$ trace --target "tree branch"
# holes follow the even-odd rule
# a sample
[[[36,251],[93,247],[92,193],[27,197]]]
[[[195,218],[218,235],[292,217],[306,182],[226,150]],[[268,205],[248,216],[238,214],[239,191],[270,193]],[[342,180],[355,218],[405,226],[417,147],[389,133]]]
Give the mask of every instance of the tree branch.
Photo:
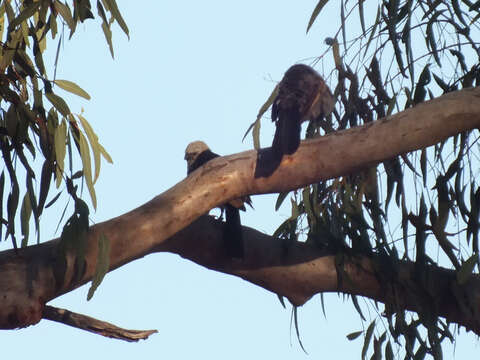
[[[289,190],[322,180],[353,172],[361,168],[409,151],[430,146],[451,136],[480,126],[480,87],[448,94],[395,115],[363,126],[303,142],[296,154],[284,158],[281,165],[271,177],[254,179],[257,151],[249,151],[213,160],[170,189],[129,213],[91,227],[85,257],[86,265],[84,274],[78,279],[75,275],[74,256],[68,253],[63,283],[56,283],[55,276],[58,239],[23,249],[0,252],[0,295],[2,302],[0,309],[0,327],[9,329],[34,324],[42,318],[45,302],[74,289],[92,279],[97,261],[99,236],[104,235],[110,240],[110,271],[156,250],[171,251],[212,268],[240,276],[249,281],[286,296],[295,304],[301,304],[317,291],[346,291],[381,300],[382,292],[371,268],[372,264],[361,259],[352,268],[350,276],[358,283],[357,288],[338,287],[332,258],[311,249],[306,252],[300,243],[290,250],[286,262],[278,244],[272,240],[260,242],[264,247],[248,255],[244,262],[234,263],[218,251],[222,246],[200,248],[192,235],[215,239],[208,229],[196,229],[197,233],[179,239],[181,229],[187,230],[195,226],[192,222],[210,209],[231,199],[250,194],[270,193]],[[454,317],[455,309],[449,309],[443,315],[472,328],[461,316]],[[311,272],[317,276],[307,278],[310,282],[300,281],[305,274]],[[469,291],[477,298],[476,285]]]
[[[136,342],[141,339],[146,339],[151,335],[158,332],[157,330],[134,330],[124,329],[107,322],[101,321],[91,317],[73,312],[63,309],[45,305],[43,318],[53,321],[61,323],[107,337],[132,342]]]
[[[380,255],[372,257],[343,254],[342,281],[339,282],[335,255],[321,249],[317,246],[298,242],[285,249],[281,241],[251,228],[243,227],[245,246],[245,259],[241,261],[229,258],[225,253],[222,234],[222,223],[211,216],[202,216],[188,227],[182,230],[161,245],[155,250],[176,253],[194,262],[210,269],[237,276],[287,298],[293,305],[301,306],[317,293],[328,292],[338,292],[363,296],[386,304],[386,312],[390,313],[400,310],[429,311],[480,334],[480,276],[472,275],[464,285],[458,285],[455,271],[431,265],[425,266],[423,277],[429,280],[421,283],[414,262],[403,261],[387,266]],[[421,299],[429,297],[428,303],[422,303]]]

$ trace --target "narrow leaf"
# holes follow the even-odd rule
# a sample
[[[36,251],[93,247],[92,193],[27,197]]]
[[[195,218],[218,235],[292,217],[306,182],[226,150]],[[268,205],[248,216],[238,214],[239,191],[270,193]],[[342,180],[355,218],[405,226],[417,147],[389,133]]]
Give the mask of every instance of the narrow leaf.
[[[42,169],[40,187],[40,194],[39,196],[38,211],[40,215],[43,211],[44,206],[49,190],[53,171],[53,165],[51,161],[47,159],[46,159],[43,164]]]
[[[109,10],[124,32],[127,36],[128,38],[129,36],[129,31],[128,27],[121,14],[119,10],[115,0],[102,0],[105,6]]]
[[[99,146],[98,137],[93,130],[93,129],[86,119],[81,115],[77,115],[80,121],[89,141],[92,152],[94,156],[95,172],[93,180],[94,185],[100,173],[101,161],[101,154]]]
[[[320,0],[317,4],[313,11],[308,24],[306,32],[308,33],[309,29],[310,29],[317,17],[325,5],[327,4],[328,0]]]
[[[63,116],[66,116],[71,113],[67,104],[64,99],[57,95],[51,92],[47,92],[45,95],[50,102]]]
[[[94,209],[96,209],[97,204],[95,192],[92,179],[91,166],[91,161],[90,154],[87,142],[85,136],[81,133],[79,133],[79,138],[80,150],[82,161],[84,174],[84,178],[86,182],[91,198]]]
[[[352,333],[351,333],[346,336],[348,340],[352,341],[353,340],[359,337],[363,332],[364,331],[357,331]]]
[[[363,359],[365,359],[366,354],[368,350],[369,345],[373,334],[373,332],[375,325],[375,319],[369,326],[366,333],[364,343],[362,350],[361,357]]]
[[[279,211],[278,210],[285,199],[289,193],[290,192],[282,192],[278,194],[277,200],[275,206],[275,211]]]
[[[20,214],[21,226],[21,231],[23,238],[22,237],[21,247],[23,248],[27,246],[28,245],[29,229],[29,221],[31,216],[32,210],[28,193],[26,193],[23,200]]]
[[[14,20],[10,22],[8,31],[11,32],[17,26],[23,22],[28,18],[32,16],[37,12],[39,7],[41,6],[42,2],[38,1],[40,2],[33,2],[27,7],[23,9],[20,13]]]
[[[0,241],[2,238],[3,222],[4,221],[3,216],[3,206],[4,202],[3,202],[5,183],[5,175],[3,170],[0,177],[0,220],[2,223],[0,223]]]
[[[114,58],[114,52],[112,40],[112,33],[110,28],[108,24],[104,22],[103,21],[102,26],[101,26],[105,36],[106,40],[108,44],[109,48],[112,58]]]
[[[101,144],[98,144],[100,149],[100,152],[106,161],[111,164],[113,163],[113,161],[111,157],[108,153],[103,147]]]
[[[70,29],[71,33],[73,33],[75,29],[76,25],[73,18],[69,7],[58,0],[56,0],[54,4],[54,6],[56,10],[61,16],[67,24]]]
[[[456,275],[457,277],[457,281],[460,285],[464,285],[468,280],[473,272],[474,268],[478,261],[478,254],[475,253],[461,265],[460,269],[458,270]]]
[[[64,90],[84,98],[88,100],[92,99],[91,98],[89,94],[79,86],[73,82],[66,80],[54,80],[54,83]]]
[[[242,139],[242,143],[245,138],[251,129],[253,128],[253,132],[254,148],[259,149],[260,148],[259,137],[260,121],[262,117],[268,109],[272,104],[278,93],[278,89],[279,85],[277,84],[265,102],[260,108],[255,121],[251,124],[245,133]]]
[[[56,200],[60,197],[61,193],[60,191],[59,193],[56,193],[58,194],[54,196],[54,198],[45,205],[45,208],[47,208],[54,204]]]
[[[365,24],[364,13],[364,9],[363,4],[365,0],[359,0],[358,2],[359,10],[359,14],[362,31],[362,32],[365,36]]]
[[[98,240],[98,247],[97,262],[94,275],[92,279],[92,283],[87,295],[87,300],[89,300],[93,297],[94,293],[102,281],[109,269],[110,263],[110,243],[107,237],[103,233]]]
[[[64,171],[64,161],[66,153],[66,146],[67,126],[65,120],[62,120],[61,124],[55,129],[54,141],[56,160],[56,187],[58,188],[62,181],[62,175]]]

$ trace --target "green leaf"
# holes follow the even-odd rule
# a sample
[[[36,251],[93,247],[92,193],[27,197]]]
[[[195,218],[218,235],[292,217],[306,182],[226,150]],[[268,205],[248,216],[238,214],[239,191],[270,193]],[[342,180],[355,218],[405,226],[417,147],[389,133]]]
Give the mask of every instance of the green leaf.
[[[277,200],[275,206],[275,211],[279,211],[278,210],[285,199],[290,192],[289,191],[287,192],[283,192],[278,194]]]
[[[259,138],[260,122],[261,118],[272,104],[278,93],[279,84],[277,84],[268,98],[265,102],[260,108],[255,121],[251,124],[243,136],[242,142],[253,127],[253,134],[254,148],[259,150],[260,146]]]
[[[10,22],[8,29],[9,33],[10,32],[17,26],[33,15],[37,12],[42,3],[43,2],[39,1],[37,2],[33,2],[27,7],[23,9],[20,13],[14,20]]]
[[[392,346],[390,341],[388,341],[385,350],[385,359],[388,360],[394,360],[394,356]]]
[[[20,214],[21,226],[21,231],[23,238],[22,237],[21,247],[23,248],[27,246],[28,245],[29,229],[29,222],[31,215],[32,211],[29,194],[27,192],[24,197],[22,205]]]
[[[86,119],[80,114],[76,116],[80,119],[80,121],[89,141],[94,157],[95,170],[95,174],[93,178],[94,185],[100,173],[101,161],[101,157],[100,159],[101,154],[99,146],[98,137],[93,130],[93,129]]]
[[[3,72],[10,65],[11,65],[13,59],[16,53],[17,46],[22,39],[23,37],[21,29],[16,31],[12,33],[11,32],[11,37],[10,42],[9,40],[7,44],[8,46],[7,47],[3,49],[2,54],[3,55],[0,60],[0,70]]]
[[[51,92],[47,92],[45,95],[50,102],[63,116],[66,116],[71,113],[67,104],[63,98]]]
[[[418,349],[413,358],[413,360],[423,360],[425,357],[427,353],[427,348],[422,344],[421,343]]]
[[[80,131],[79,138],[80,152],[82,160],[84,174],[84,178],[86,182],[90,195],[94,209],[96,209],[97,204],[95,191],[93,185],[91,167],[91,161],[90,154],[87,142],[85,137]]]
[[[5,13],[7,14],[7,21],[10,22],[15,18],[15,14],[13,9],[9,1],[2,1],[2,5],[3,5],[5,9]]]
[[[121,14],[119,10],[115,0],[102,0],[102,1],[104,5],[110,12],[124,32],[127,36],[129,39],[129,31],[128,27]]]
[[[2,222],[0,225],[0,240],[2,239],[3,221],[3,206],[4,202],[3,202],[5,183],[5,175],[3,170],[0,177],[0,219]]]
[[[104,158],[107,162],[112,164],[113,162],[112,158],[111,157],[108,153],[103,147],[101,144],[98,144],[100,149],[100,152]]]
[[[368,350],[369,345],[372,337],[375,326],[375,321],[376,320],[372,321],[367,330],[364,341],[364,345],[363,345],[361,358],[364,359]]]
[[[463,17],[463,15],[459,5],[458,0],[452,0],[452,6],[454,10],[455,14],[460,21],[464,26],[467,26],[467,24]]]
[[[441,62],[438,54],[437,45],[435,37],[433,30],[433,25],[437,24],[437,18],[445,11],[443,10],[436,12],[435,13],[429,20],[426,30],[426,39],[427,46],[429,46],[435,60],[439,67],[441,67]]]
[[[50,26],[51,32],[51,36],[54,40],[58,32],[57,25],[56,16],[55,16],[52,14],[50,14],[48,22],[48,26]]]
[[[46,201],[50,187],[52,177],[53,169],[53,165],[50,160],[46,159],[43,164],[42,169],[40,187],[40,191],[38,207],[39,216],[43,211],[44,205]]]
[[[27,193],[29,197],[31,209],[33,213],[36,232],[37,234],[37,243],[40,243],[40,229],[38,207],[36,198],[35,194],[35,190],[33,186],[33,174],[29,175],[28,174],[27,177],[26,185],[27,189]]]
[[[0,39],[3,39],[4,30],[5,22],[5,6],[3,2],[0,6]],[[1,239],[1,235],[0,237]]]
[[[313,206],[310,200],[310,189],[309,187],[305,187],[302,192],[302,197],[305,211],[311,223],[315,221],[315,215],[313,211]]]
[[[73,253],[75,257],[74,264],[74,271],[71,282],[75,283],[81,280],[84,274],[86,265],[85,256],[87,245],[87,233],[89,228],[88,221],[89,212],[88,207],[81,199],[77,198],[75,201],[75,210],[73,215],[68,220],[62,231],[58,248],[59,252],[56,261],[65,264],[65,259],[68,252]],[[55,266],[57,273],[54,274],[58,285],[64,282],[65,275],[61,267]]]
[[[76,25],[72,16],[72,14],[68,5],[63,3],[58,0],[56,0],[54,4],[54,6],[56,10],[61,16],[67,24],[72,33],[74,32]]]
[[[313,11],[308,24],[306,32],[308,33],[309,29],[310,29],[317,17],[325,5],[327,4],[328,0],[320,0],[317,4]]]
[[[345,11],[344,0],[341,0],[340,9],[341,27],[342,37],[344,48],[345,54],[347,51],[346,46],[347,42],[346,35],[346,30],[345,15]]]
[[[291,205],[292,207],[291,211],[291,215],[290,219],[293,220],[297,218],[300,214],[299,208],[296,202],[292,197],[291,199]]]
[[[353,340],[359,337],[363,332],[364,331],[357,331],[352,333],[351,333],[346,336],[348,340],[352,341]]]
[[[58,188],[62,181],[62,175],[64,171],[64,161],[66,153],[66,148],[67,126],[65,120],[62,120],[62,122],[55,130],[54,141],[56,160],[56,187]]]
[[[473,272],[474,268],[478,261],[478,255],[479,254],[475,253],[473,255],[464,262],[463,263],[460,268],[456,273],[457,281],[460,285],[464,285],[468,280]]]
[[[54,83],[64,90],[89,100],[91,99],[90,95],[79,86],[73,82],[66,80],[55,80]]]
[[[103,234],[101,234],[98,240],[98,247],[97,262],[94,275],[92,279],[92,283],[87,295],[87,300],[89,300],[93,297],[94,293],[102,281],[109,269],[110,263],[110,243],[107,237]]]
[[[359,304],[356,295],[352,295],[352,301],[356,310],[360,316],[363,321],[366,321],[366,319],[362,312]]]
[[[421,153],[420,162],[422,175],[423,181],[424,186],[426,186],[427,180],[427,156],[426,149],[422,149]]]
[[[107,23],[108,21],[105,12],[104,8],[101,3],[101,2],[97,0],[97,8],[98,14],[101,18],[104,23]]]
[[[42,55],[41,44],[36,37],[35,35],[34,37],[34,44],[33,51],[34,55],[35,63],[41,75],[45,75],[45,67]]]
[[[57,195],[53,196],[55,197],[45,205],[45,208],[47,208],[54,204],[57,199],[59,198],[62,193],[63,192],[58,192]]]
[[[299,327],[298,322],[298,308],[297,306],[293,306],[292,310],[293,314],[294,322],[297,338],[298,341],[303,351],[307,354],[300,337]]]
[[[365,26],[364,13],[364,9],[363,4],[365,0],[359,0],[358,2],[359,10],[359,14],[362,31],[363,34],[365,34]]]
[[[322,291],[320,294],[320,298],[322,310],[324,316],[326,319],[325,303],[324,297],[324,293]]]
[[[280,302],[284,309],[286,308],[286,303],[285,305],[284,297],[278,294],[277,295],[277,296]]]
[[[112,58],[114,58],[114,52],[112,40],[112,33],[110,27],[107,23],[103,22],[101,26],[105,36],[107,42],[109,46],[109,48]]]

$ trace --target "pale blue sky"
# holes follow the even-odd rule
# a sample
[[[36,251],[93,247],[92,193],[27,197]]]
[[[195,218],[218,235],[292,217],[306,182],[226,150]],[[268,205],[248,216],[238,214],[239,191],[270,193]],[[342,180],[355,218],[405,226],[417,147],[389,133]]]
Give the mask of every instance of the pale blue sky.
[[[333,36],[339,20],[334,1],[306,36],[305,29],[316,1],[208,1],[197,2],[116,0],[130,29],[130,42],[117,26],[114,30],[115,60],[112,60],[98,24],[80,25],[73,39],[62,47],[57,78],[75,81],[91,94],[91,102],[71,97],[71,111],[78,112],[84,107],[85,114],[114,160],[114,165],[104,165],[97,186],[98,211],[91,216],[95,222],[104,221],[137,207],[175,184],[185,176],[184,148],[192,140],[205,140],[217,153],[230,154],[252,148],[251,136],[241,143],[244,132],[255,118],[259,108],[288,67],[298,61],[308,63],[326,50],[325,37]],[[305,355],[297,343],[294,328],[290,328],[290,309],[284,310],[275,295],[240,279],[210,271],[171,254],[153,254],[109,273],[91,301],[86,301],[88,285],[55,300],[51,304],[98,318],[130,329],[158,329],[159,333],[140,343],[127,343],[110,339],[47,321],[23,330],[1,332],[0,339],[3,358],[76,359],[94,358],[101,354],[117,359],[149,358],[182,359],[193,358],[225,359],[268,358],[291,359],[360,357],[363,338],[350,342],[345,337],[348,333],[362,329],[362,323],[350,303],[336,294],[325,295],[327,318],[323,317],[319,296],[298,311],[303,343],[310,355]],[[255,210],[242,215],[243,224],[271,233],[290,214],[286,206],[274,213],[275,196],[254,196]],[[48,209],[43,219],[42,238],[49,239],[59,235],[54,233],[61,206]],[[456,355],[459,360],[479,350],[473,336],[460,338]],[[270,121],[263,121],[262,142],[269,145],[273,133]],[[367,317],[376,317],[373,307],[360,300]],[[46,56],[52,62],[56,44],[50,43],[50,51]],[[453,348],[445,348],[445,358],[452,358]]]

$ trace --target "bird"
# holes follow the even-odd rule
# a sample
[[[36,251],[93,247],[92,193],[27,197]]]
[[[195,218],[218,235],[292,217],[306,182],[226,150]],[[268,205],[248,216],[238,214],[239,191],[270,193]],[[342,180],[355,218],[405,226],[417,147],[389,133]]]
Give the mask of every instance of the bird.
[[[296,152],[300,143],[301,123],[308,120],[315,120],[329,115],[334,109],[335,100],[330,90],[321,76],[310,66],[303,64],[297,64],[290,67],[285,73],[278,86],[278,92],[272,104],[271,115],[272,122],[276,124],[276,130],[270,151],[259,152],[255,174],[255,177],[268,177],[278,168],[284,155],[290,155]]]
[[[239,210],[246,211],[245,203],[246,204],[253,208],[250,196],[245,196],[245,197],[233,199],[227,203],[220,206],[222,212],[221,216],[223,215],[223,211],[225,211],[225,226],[223,236],[227,254],[233,258],[244,258],[244,253],[243,234]],[[206,143],[202,141],[194,141],[187,145],[185,152],[185,159],[187,162],[187,176],[200,167],[209,161],[220,156],[216,153],[212,152]]]

